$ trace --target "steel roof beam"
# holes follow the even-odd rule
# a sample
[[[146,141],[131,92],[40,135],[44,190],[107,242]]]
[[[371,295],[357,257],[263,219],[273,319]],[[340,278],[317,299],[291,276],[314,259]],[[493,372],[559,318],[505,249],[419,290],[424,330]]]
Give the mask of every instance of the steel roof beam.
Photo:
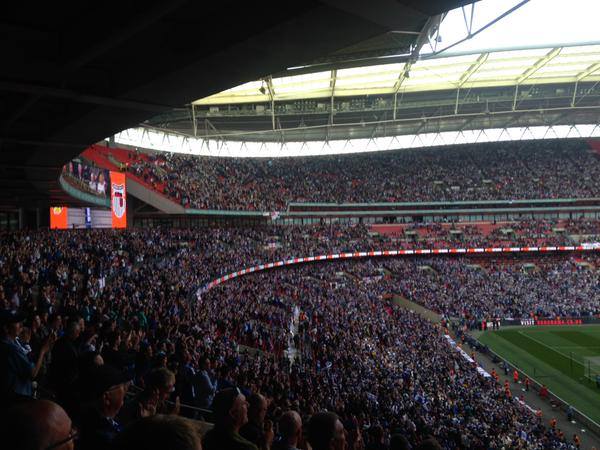
[[[594,73],[600,69],[600,62],[599,62],[590,66],[586,69],[578,74],[576,77],[576,81],[578,82],[584,79],[590,75]]]
[[[335,69],[331,70],[330,79],[330,87],[331,91],[330,100],[331,100],[330,105],[330,113],[329,124],[333,124],[334,109],[334,105],[335,87],[337,79],[337,71],[338,70]]]
[[[433,57],[450,49],[472,38],[485,30],[512,13],[530,1],[528,0],[523,0],[517,4],[494,19],[485,25],[474,32],[468,32],[467,36],[451,44],[439,51],[435,51],[427,57]]]
[[[459,80],[458,87],[460,90],[469,79],[487,60],[489,56],[489,53],[482,53],[477,59],[469,68],[468,70],[464,72]]]
[[[268,76],[265,80],[269,94],[271,104],[272,128],[274,131],[276,128],[275,107],[274,105],[275,101],[275,94],[273,85],[272,80],[272,76]]]
[[[394,85],[393,92],[394,90],[394,95],[398,93],[403,83],[409,76],[409,72],[412,65],[412,61],[408,61],[405,65],[403,70],[400,74],[397,80]]]
[[[403,69],[394,85],[394,94],[397,94],[401,87],[405,79],[409,77],[409,72],[413,63],[416,62],[420,52],[424,45],[430,42],[430,36],[439,30],[441,22],[444,17],[443,13],[429,18],[420,33],[411,51],[411,53]]]
[[[543,67],[549,62],[561,53],[562,47],[558,47],[553,49],[544,56],[537,61],[534,65],[529,68],[517,79],[516,84],[519,85],[521,84],[530,77]]]

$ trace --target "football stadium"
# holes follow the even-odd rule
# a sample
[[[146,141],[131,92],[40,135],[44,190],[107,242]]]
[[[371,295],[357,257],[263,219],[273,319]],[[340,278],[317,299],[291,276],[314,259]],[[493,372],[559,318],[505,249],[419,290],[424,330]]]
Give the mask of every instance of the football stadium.
[[[299,4],[180,1],[133,3],[109,1],[97,4],[10,5],[0,17],[3,59],[0,94],[0,441],[6,450],[201,450],[600,449],[600,32],[597,26],[600,4],[589,0],[377,0],[366,2],[315,0]]]

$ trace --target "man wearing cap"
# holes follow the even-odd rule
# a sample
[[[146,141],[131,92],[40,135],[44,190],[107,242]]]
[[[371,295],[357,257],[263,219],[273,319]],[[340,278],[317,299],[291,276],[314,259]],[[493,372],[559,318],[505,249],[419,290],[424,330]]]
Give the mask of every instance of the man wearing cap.
[[[87,383],[83,382],[88,386],[87,398],[90,402],[90,406],[83,416],[81,427],[81,450],[105,450],[110,448],[114,439],[122,431],[122,427],[115,419],[121,408],[129,385],[129,377],[123,372],[109,365],[101,365],[94,369]]]
[[[223,449],[238,450],[258,450],[256,446],[251,442],[243,438],[239,433],[240,428],[248,422],[248,404],[243,394],[236,388],[229,388],[220,391],[216,394],[212,404],[215,427],[206,434],[203,441],[203,448],[206,450],[219,450]]]
[[[31,397],[33,393],[32,381],[37,375],[42,365],[45,355],[50,349],[57,337],[53,334],[49,335],[41,347],[35,363],[30,361],[17,339],[21,331],[24,316],[9,310],[0,310],[0,398],[5,400],[20,397]]]

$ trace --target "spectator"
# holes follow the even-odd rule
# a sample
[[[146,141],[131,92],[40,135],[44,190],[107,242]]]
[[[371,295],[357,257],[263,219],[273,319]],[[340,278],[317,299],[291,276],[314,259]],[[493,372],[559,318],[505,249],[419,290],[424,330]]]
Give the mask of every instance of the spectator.
[[[387,450],[388,447],[385,444],[385,436],[383,427],[379,425],[374,425],[369,430],[369,443],[366,447],[366,450]]]
[[[46,450],[50,449],[63,450],[74,450],[74,442],[78,437],[78,433],[66,412],[56,403],[46,400],[27,400],[16,404],[4,411],[0,427],[0,435],[4,445],[11,445],[11,448],[17,448],[21,450]]]
[[[156,414],[172,414],[177,415],[179,412],[179,401],[177,400],[174,407],[170,407],[167,403],[175,388],[175,375],[169,370],[165,368],[158,368],[150,372],[146,377],[144,390],[123,407],[119,416],[119,422],[126,426],[143,417],[150,417]]]
[[[77,343],[81,332],[80,318],[76,317],[68,320],[64,335],[56,341],[52,353],[52,362],[49,368],[48,376],[51,386],[55,388],[58,401],[70,411],[69,406],[73,404],[72,388],[78,378],[79,361],[78,361],[80,353]]]
[[[81,450],[109,450],[116,436],[122,431],[122,426],[115,420],[123,404],[125,396],[129,386],[129,378],[122,372],[108,365],[100,365],[93,371],[87,385],[90,402],[88,410],[84,412],[81,424]]]
[[[417,450],[442,450],[442,447],[436,439],[432,437],[430,437],[426,439],[417,447]]]
[[[395,434],[391,436],[389,449],[392,450],[412,450],[412,445],[411,447],[410,443],[406,437],[401,434]]]
[[[120,331],[114,331],[109,333],[106,340],[107,346],[103,349],[102,356],[105,363],[121,370],[125,370],[127,366],[127,356],[122,349],[122,341]]]
[[[132,449],[157,450],[202,450],[200,429],[194,421],[180,417],[171,415],[159,415],[141,419],[126,428],[116,439],[113,448],[115,450],[128,450]]]
[[[308,440],[313,450],[346,450],[346,439],[344,427],[336,414],[328,412],[322,412],[312,416],[309,422]]]
[[[273,450],[298,450],[302,439],[302,421],[300,415],[295,411],[286,411],[279,420],[279,439],[273,446]]]
[[[259,449],[268,450],[272,444],[273,438],[273,429],[271,421],[264,422],[268,407],[267,401],[263,395],[254,392],[248,399],[248,422],[240,428],[240,435],[249,441],[255,444]]]
[[[213,412],[215,427],[206,434],[203,441],[203,448],[206,450],[218,450],[227,448],[233,450],[258,450],[257,446],[251,442],[240,436],[239,432],[242,426],[248,422],[248,404],[243,394],[236,388],[230,388],[219,391],[216,395],[213,402]]]
[[[199,370],[200,368],[198,387],[198,406],[206,409],[210,408],[217,389],[217,382],[211,378],[211,369],[210,360],[207,356],[203,356],[199,362]]]
[[[24,316],[9,310],[0,310],[0,396],[4,401],[18,397],[31,397],[33,393],[32,382],[39,372],[46,354],[51,348],[55,340],[55,334],[50,334],[45,340],[34,363],[30,361],[17,339],[20,333]]]

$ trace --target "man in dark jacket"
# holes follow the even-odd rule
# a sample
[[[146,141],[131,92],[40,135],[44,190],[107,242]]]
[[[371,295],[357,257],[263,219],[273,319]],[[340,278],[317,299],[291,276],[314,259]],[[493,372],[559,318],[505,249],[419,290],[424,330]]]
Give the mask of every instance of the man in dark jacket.
[[[295,411],[286,411],[279,420],[279,431],[280,435],[278,441],[271,447],[275,450],[298,450],[298,448],[302,439],[302,421],[300,415]]]
[[[108,365],[103,365],[96,368],[92,373],[89,380],[86,384],[89,388],[88,397],[91,405],[84,414],[81,423],[81,450],[107,450],[111,448],[112,443],[118,434],[122,431],[122,427],[115,419],[121,408],[129,385],[129,379],[124,372],[118,370]]]
[[[243,394],[236,388],[229,388],[218,392],[215,397],[213,403],[213,411],[215,427],[206,434],[203,441],[203,446],[204,450],[219,450],[223,449],[236,450],[258,450],[256,445],[242,437],[239,433],[240,428],[248,422],[248,404]]]
[[[261,450],[268,450],[273,440],[273,435],[272,426],[269,421],[265,430],[265,419],[268,407],[266,399],[260,393],[253,393],[248,399],[248,422],[240,430],[240,435],[254,444]]]
[[[78,345],[78,341],[81,331],[79,317],[72,318],[68,321],[64,336],[57,340],[52,353],[52,361],[49,368],[49,382],[56,392],[58,402],[70,412],[72,404],[75,401],[72,390],[73,386],[78,380],[79,364],[79,358],[80,354]]]

